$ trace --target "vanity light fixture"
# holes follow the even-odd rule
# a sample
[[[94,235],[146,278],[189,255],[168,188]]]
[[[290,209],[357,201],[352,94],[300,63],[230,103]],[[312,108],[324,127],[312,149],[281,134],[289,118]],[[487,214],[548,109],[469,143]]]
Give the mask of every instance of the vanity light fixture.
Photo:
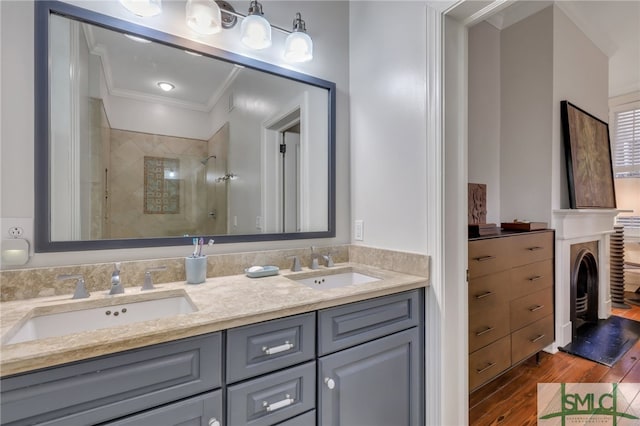
[[[222,19],[220,7],[218,5],[215,0],[187,0],[186,7],[186,21],[188,26],[193,30],[198,33],[207,35],[219,33],[222,28]]]
[[[159,88],[166,92],[173,90],[175,87],[176,86],[171,83],[167,82],[158,82],[157,84]]]
[[[138,16],[145,17],[150,17],[158,15],[162,12],[162,4],[161,0],[119,0],[120,3],[128,10]]]
[[[302,19],[300,13],[298,12],[293,22],[293,30],[287,37],[285,44],[284,59],[290,62],[309,62],[313,57],[313,43],[310,37],[306,32],[306,27],[305,23]]]
[[[241,40],[244,45],[255,50],[265,49],[272,45],[272,28],[287,35],[283,57],[287,62],[307,62],[313,58],[313,41],[306,31],[305,21],[301,17],[300,11],[296,13],[293,23],[293,30],[291,31],[269,23],[264,17],[262,6],[258,0],[251,0],[247,15],[236,12],[231,4],[223,0],[186,0],[186,23],[195,32],[205,35],[212,35],[218,33],[223,29],[230,29],[236,25],[238,18],[242,19],[241,28]],[[119,0],[122,5],[139,16],[151,16],[161,12],[161,0]],[[147,10],[154,10],[153,14]]]
[[[249,9],[248,14],[243,20],[241,26],[241,39],[244,45],[256,50],[267,48],[272,45],[271,36],[271,26],[268,21],[264,18],[261,4],[256,0],[252,0]]]

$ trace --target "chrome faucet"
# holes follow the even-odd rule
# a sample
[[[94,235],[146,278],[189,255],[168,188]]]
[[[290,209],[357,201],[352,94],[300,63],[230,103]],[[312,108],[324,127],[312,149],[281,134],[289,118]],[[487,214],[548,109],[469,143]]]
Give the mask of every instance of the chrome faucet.
[[[328,268],[334,267],[334,262],[331,254],[327,254],[322,256],[324,259]]]
[[[62,274],[57,277],[58,280],[64,280],[73,279],[77,280],[75,290],[72,299],[89,298],[90,294],[86,289],[84,280],[83,275],[79,274]]]
[[[315,247],[311,245],[311,260],[310,269],[314,270],[319,268],[319,264],[318,260],[321,256],[321,255],[315,252]]]
[[[121,294],[124,293],[124,289],[121,283],[120,274],[120,263],[116,262],[114,265],[114,270],[111,276],[111,287],[109,293],[109,295]]]
[[[153,283],[151,272],[162,271],[167,269],[167,267],[165,266],[159,266],[161,267],[150,268],[145,271],[144,279],[144,283],[141,289],[141,291],[147,290],[151,290],[156,288]]]
[[[291,270],[293,272],[297,272],[302,270],[299,257],[295,255],[294,255],[287,258],[292,259],[293,259]]]

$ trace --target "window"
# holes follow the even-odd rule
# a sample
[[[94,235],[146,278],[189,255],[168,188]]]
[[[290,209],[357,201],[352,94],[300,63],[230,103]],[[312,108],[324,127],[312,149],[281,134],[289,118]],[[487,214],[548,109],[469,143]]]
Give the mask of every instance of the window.
[[[614,112],[614,119],[613,166],[615,178],[640,177],[640,108],[633,108]]]

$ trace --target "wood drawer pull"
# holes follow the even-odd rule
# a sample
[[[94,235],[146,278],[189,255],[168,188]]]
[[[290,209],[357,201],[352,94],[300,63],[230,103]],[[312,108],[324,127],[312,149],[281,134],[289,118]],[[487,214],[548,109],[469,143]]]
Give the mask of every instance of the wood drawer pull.
[[[529,308],[530,313],[531,312],[535,312],[545,307],[543,306],[545,305],[539,305],[535,306],[531,308]]]
[[[532,282],[535,281],[539,280],[540,279],[544,277],[540,275],[536,276],[534,276],[527,279]]]
[[[486,292],[475,296],[475,298],[479,300],[485,298],[489,296],[494,295],[494,293],[490,291],[488,291]]]
[[[481,336],[489,332],[494,330],[496,328],[494,327],[490,327],[490,326],[485,329],[481,331],[477,332],[476,331],[476,336]]]
[[[488,365],[481,369],[476,369],[476,371],[479,375],[480,374],[486,371],[496,365],[496,363],[494,362],[490,363]]]
[[[482,262],[495,259],[495,256],[487,255],[489,256],[483,256],[474,258],[474,260],[479,261],[477,262]]]
[[[532,246],[534,247],[528,247],[527,250],[532,251],[536,251],[544,249],[544,247],[536,246]]]
[[[540,335],[535,338],[529,341],[532,343],[533,343],[537,342],[545,337],[545,334],[542,334]]]

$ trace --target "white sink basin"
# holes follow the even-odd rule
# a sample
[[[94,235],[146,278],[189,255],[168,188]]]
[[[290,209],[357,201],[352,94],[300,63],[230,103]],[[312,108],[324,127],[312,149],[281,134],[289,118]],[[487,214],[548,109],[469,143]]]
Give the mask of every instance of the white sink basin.
[[[300,275],[299,277],[293,276],[289,276],[288,278],[306,286],[317,289],[326,289],[343,287],[348,285],[363,284],[378,281],[381,279],[353,271],[342,272],[336,273],[332,273],[328,271],[319,273],[313,273],[313,276],[308,276],[308,274]]]
[[[61,336],[85,331],[112,327],[168,317],[193,312],[197,310],[186,295],[173,295],[150,300],[136,301],[109,306],[95,307],[39,315],[35,309],[34,316],[22,323],[13,335],[2,344],[6,345],[52,337]],[[66,309],[66,305],[60,305],[61,309]]]

